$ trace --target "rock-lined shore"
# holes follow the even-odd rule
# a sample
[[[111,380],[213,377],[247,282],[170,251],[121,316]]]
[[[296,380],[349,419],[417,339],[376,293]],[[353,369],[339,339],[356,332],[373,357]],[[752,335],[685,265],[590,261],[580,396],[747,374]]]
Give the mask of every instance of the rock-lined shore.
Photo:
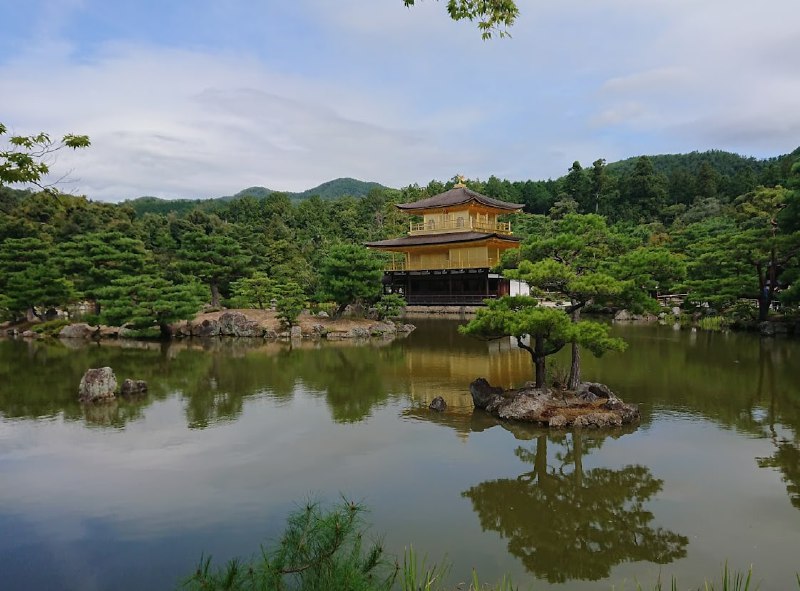
[[[334,339],[361,339],[373,337],[392,338],[400,334],[407,334],[415,329],[414,325],[397,323],[389,320],[379,321],[360,318],[333,319],[327,316],[304,314],[298,318],[298,323],[290,329],[281,326],[274,312],[261,310],[232,310],[228,311],[203,314],[191,321],[182,322],[171,325],[171,335],[176,338],[191,337],[212,337],[221,336],[275,339],[285,338]]]
[[[379,321],[361,318],[332,319],[325,315],[301,314],[296,325],[288,329],[282,326],[274,312],[267,310],[226,310],[201,314],[192,320],[175,323],[169,326],[169,336],[175,339],[190,338],[233,337],[271,339],[325,339],[332,340],[377,338],[390,339],[408,334],[415,329],[414,325],[385,320]],[[139,332],[120,327],[74,323],[61,328],[57,336],[62,339],[93,340],[139,338]],[[39,338],[38,334],[30,330],[23,331],[7,330],[7,336],[21,336],[25,338]]]

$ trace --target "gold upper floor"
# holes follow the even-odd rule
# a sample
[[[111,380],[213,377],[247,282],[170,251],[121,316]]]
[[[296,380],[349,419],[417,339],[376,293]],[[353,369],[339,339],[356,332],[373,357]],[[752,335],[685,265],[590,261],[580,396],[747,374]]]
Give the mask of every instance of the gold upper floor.
[[[508,235],[512,235],[511,222],[499,222],[497,213],[482,212],[473,208],[466,208],[453,211],[442,210],[424,213],[422,222],[410,222],[408,236],[475,231],[484,232],[489,232]]]

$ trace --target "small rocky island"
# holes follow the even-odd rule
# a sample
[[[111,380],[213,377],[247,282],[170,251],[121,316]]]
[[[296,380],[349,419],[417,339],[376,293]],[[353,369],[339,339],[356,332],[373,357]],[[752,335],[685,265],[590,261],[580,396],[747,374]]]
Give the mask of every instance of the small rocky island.
[[[481,409],[500,419],[529,422],[553,428],[606,428],[638,423],[640,419],[639,408],[635,405],[624,403],[604,384],[586,382],[581,384],[576,391],[563,391],[546,388],[537,388],[531,383],[520,389],[505,390],[499,387],[492,387],[485,378],[478,378],[470,384],[470,390],[475,408]]]

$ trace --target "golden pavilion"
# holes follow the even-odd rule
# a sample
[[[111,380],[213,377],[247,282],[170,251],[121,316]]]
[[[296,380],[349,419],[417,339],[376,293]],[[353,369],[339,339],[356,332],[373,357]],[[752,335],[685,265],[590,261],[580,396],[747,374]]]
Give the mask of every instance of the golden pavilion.
[[[410,223],[408,235],[401,238],[370,242],[366,246],[392,254],[392,259],[385,271],[383,280],[385,293],[401,294],[409,305],[481,305],[485,299],[509,294],[510,281],[490,270],[499,262],[502,252],[519,246],[519,239],[512,236],[511,223],[499,221],[500,216],[519,212],[524,205],[505,202],[484,196],[459,183],[446,192],[411,203],[397,204],[397,208],[406,213],[420,217],[421,221]]]

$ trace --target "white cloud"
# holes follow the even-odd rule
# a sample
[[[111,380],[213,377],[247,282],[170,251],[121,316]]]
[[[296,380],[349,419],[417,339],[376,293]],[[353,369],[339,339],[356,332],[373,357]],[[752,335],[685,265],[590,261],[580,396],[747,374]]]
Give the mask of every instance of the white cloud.
[[[62,155],[58,169],[74,168],[75,190],[97,198],[115,200],[143,195],[195,197],[229,194],[251,184],[298,191],[338,176],[353,176],[397,186],[463,173],[469,176],[505,175],[518,179],[560,176],[574,160],[614,159],[638,154],[722,148],[769,156],[795,149],[800,125],[800,68],[794,58],[800,7],[796,0],[772,0],[768,7],[740,0],[658,0],[645,4],[631,0],[608,0],[590,3],[519,2],[522,12],[511,39],[482,42],[474,24],[450,22],[442,2],[426,1],[407,11],[398,0],[322,3],[299,0],[290,6],[292,20],[285,38],[242,49],[176,42],[168,48],[153,41],[70,46],[56,34],[41,36],[22,53],[0,61],[2,119],[17,131],[88,132],[94,144],[89,150]],[[273,21],[269,6],[262,6],[264,23]]]
[[[68,55],[23,57],[0,70],[7,92],[1,100],[4,116],[15,122],[15,132],[25,133],[45,128],[55,134],[77,132],[90,134],[93,146],[88,150],[61,155],[56,169],[75,169],[76,190],[95,198],[116,200],[145,194],[187,197],[212,196],[234,192],[246,186],[260,184],[283,190],[301,190],[338,176],[354,176],[401,184],[415,171],[427,169],[437,153],[423,127],[402,104],[402,99],[377,91],[369,96],[312,80],[273,73],[255,60],[239,56],[127,46],[111,47],[89,63],[75,63]],[[438,120],[437,130],[444,133],[462,117]]]

